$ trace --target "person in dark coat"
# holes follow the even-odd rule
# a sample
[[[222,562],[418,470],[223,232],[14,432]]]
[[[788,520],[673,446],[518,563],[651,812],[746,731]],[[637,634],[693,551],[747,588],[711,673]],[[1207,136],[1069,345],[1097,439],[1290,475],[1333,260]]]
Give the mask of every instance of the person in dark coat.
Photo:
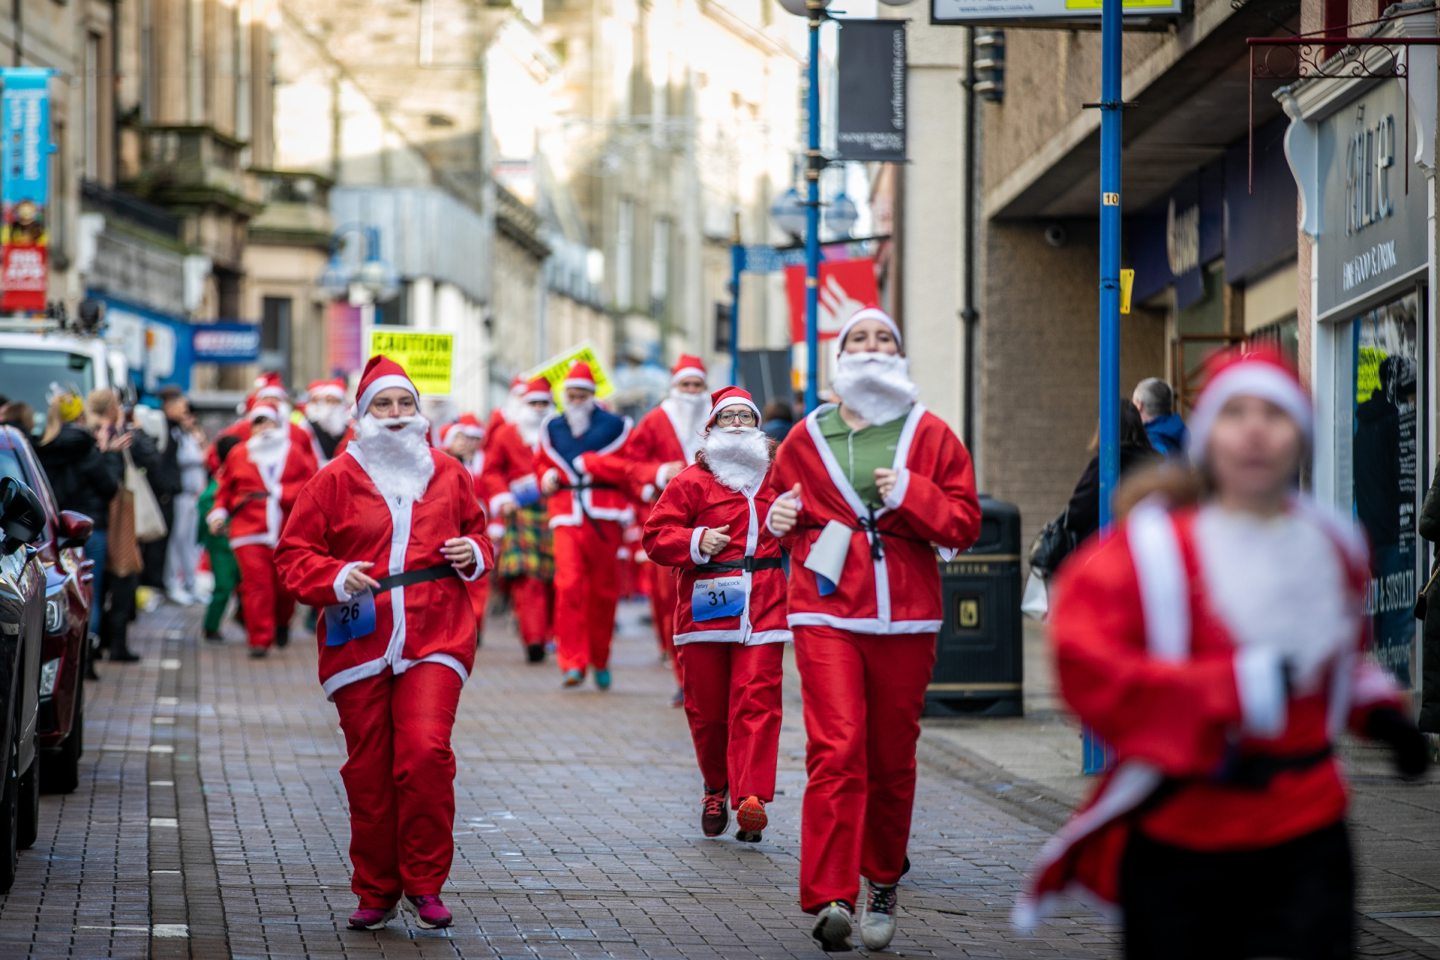
[[[160,398],[162,406],[164,435],[156,444],[158,455],[153,466],[147,468],[147,478],[158,502],[166,524],[166,536],[141,546],[146,566],[141,576],[141,585],[162,591],[166,588],[164,578],[170,533],[175,521],[175,498],[183,492],[182,474],[179,459],[179,451],[190,428],[190,410],[188,400],[178,388],[171,386],[161,391]]]
[[[766,405],[761,428],[766,435],[777,444],[783,442],[795,424],[795,415],[792,407],[783,401],[775,400]]]
[[[1068,505],[1067,526],[1074,533],[1077,545],[1099,531],[1100,493],[1099,438],[1098,430],[1090,445],[1091,459],[1076,485]],[[1158,461],[1161,457],[1148,438],[1145,425],[1138,410],[1133,405],[1122,403],[1120,407],[1121,416],[1120,435],[1120,476],[1124,476],[1137,467]]]
[[[1185,457],[1190,439],[1184,420],[1174,411],[1174,393],[1172,387],[1164,380],[1152,377],[1141,381],[1133,391],[1131,402],[1140,414],[1149,441],[1156,451],[1168,457]]]
[[[1421,730],[1427,733],[1440,733],[1440,587],[1432,583],[1426,594],[1427,600],[1423,625],[1423,672],[1421,702],[1418,723]],[[1440,464],[1436,466],[1435,477],[1425,498],[1418,521],[1419,536],[1431,543],[1440,543]],[[1430,572],[1432,578],[1440,570],[1440,554]]]

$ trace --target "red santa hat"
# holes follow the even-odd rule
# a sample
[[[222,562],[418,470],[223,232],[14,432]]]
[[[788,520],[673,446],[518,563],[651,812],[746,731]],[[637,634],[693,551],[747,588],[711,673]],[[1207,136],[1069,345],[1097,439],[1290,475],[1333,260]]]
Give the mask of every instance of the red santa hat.
[[[407,390],[419,402],[419,392],[400,364],[383,355],[376,354],[368,361],[361,376],[357,392],[357,407],[359,414],[363,416],[377,395],[384,390],[398,387]]]
[[[485,434],[485,427],[473,413],[463,413],[452,426],[458,428],[467,436],[478,440],[483,438]]]
[[[1198,465],[1203,462],[1211,430],[1218,415],[1229,401],[1240,396],[1255,397],[1272,403],[1294,419],[1308,442],[1313,439],[1314,413],[1310,395],[1301,383],[1295,370],[1283,355],[1271,348],[1261,348],[1252,352],[1230,351],[1214,357],[1211,375],[1197,401],[1189,423],[1191,460]]]
[[[683,379],[693,377],[704,381],[708,379],[706,369],[702,359],[693,355],[682,355],[672,369],[672,385],[676,384]]]
[[[258,377],[255,383],[254,395],[259,399],[273,399],[288,403],[289,397],[279,373],[271,372]]]
[[[278,407],[272,402],[265,400],[257,400],[250,405],[245,418],[251,423],[261,419],[268,419],[279,424],[281,419]]]
[[[587,390],[593,393],[597,391],[598,387],[591,367],[587,362],[579,361],[572,366],[563,383],[563,387],[567,389],[573,388]]]
[[[323,397],[328,397],[343,401],[348,391],[347,384],[343,379],[337,378],[333,379],[311,381],[307,388],[307,397],[312,400]]]
[[[884,311],[876,306],[867,306],[853,314],[842,326],[835,340],[837,355],[844,353],[844,344],[851,330],[859,323],[866,320],[877,320],[887,327],[893,335],[897,345],[903,349],[903,340],[901,332],[892,318]]]
[[[543,377],[536,377],[526,383],[520,397],[526,404],[541,401],[553,403],[554,399],[553,390],[548,380]]]
[[[761,412],[749,392],[737,386],[728,386],[712,393],[712,407],[707,420],[707,429],[714,426],[720,413],[726,408],[738,406],[746,407],[753,412],[758,426],[762,418]]]
[[[510,387],[510,393],[514,396],[519,396],[526,392],[527,382],[523,375],[516,375],[512,380]]]
[[[442,427],[439,432],[439,440],[442,447],[448,448],[451,441],[457,434],[466,435],[464,425],[459,421],[454,421]]]

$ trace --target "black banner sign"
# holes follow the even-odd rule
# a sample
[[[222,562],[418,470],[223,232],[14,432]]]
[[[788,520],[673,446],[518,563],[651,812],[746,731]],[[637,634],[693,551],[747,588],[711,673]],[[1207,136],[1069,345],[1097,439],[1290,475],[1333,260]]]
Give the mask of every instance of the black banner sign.
[[[838,104],[837,143],[839,159],[871,161],[901,162],[906,159],[906,78],[907,66],[905,22],[890,20],[846,20],[841,21],[838,52]]]

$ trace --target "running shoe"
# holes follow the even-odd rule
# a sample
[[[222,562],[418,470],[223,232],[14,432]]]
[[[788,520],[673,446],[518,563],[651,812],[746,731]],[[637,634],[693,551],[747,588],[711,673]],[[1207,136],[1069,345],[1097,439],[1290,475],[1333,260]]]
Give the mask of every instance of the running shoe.
[[[393,906],[389,908],[369,908],[361,907],[351,914],[348,920],[348,928],[354,930],[377,930],[382,928],[397,915],[397,908]]]
[[[895,885],[882,886],[871,882],[869,886],[869,894],[867,906],[861,922],[861,936],[864,946],[870,950],[883,950],[891,943],[896,931],[897,889]]]
[[[545,659],[546,652],[544,644],[539,643],[535,644],[530,644],[526,646],[526,652],[527,662],[533,664],[542,663]]]
[[[446,908],[438,895],[423,895],[415,897],[406,896],[402,902],[408,910],[416,916],[418,925],[426,929],[448,928],[453,922],[453,917],[450,911]]]
[[[727,789],[723,787],[716,790],[706,789],[702,804],[701,826],[705,836],[711,838],[721,836],[729,826],[729,811],[727,801]]]
[[[742,842],[756,843],[761,841],[763,831],[769,823],[763,802],[757,796],[749,796],[741,803],[736,814],[737,830],[736,839]]]
[[[843,901],[833,901],[819,913],[811,933],[824,952],[849,952],[854,949],[850,939],[853,926],[851,905]]]
[[[572,669],[564,672],[562,679],[562,687],[569,688],[573,688],[582,684],[584,679],[584,671]]]
[[[602,669],[597,669],[595,673],[595,681],[597,688],[603,691],[610,689],[612,682],[611,671],[607,668]]]

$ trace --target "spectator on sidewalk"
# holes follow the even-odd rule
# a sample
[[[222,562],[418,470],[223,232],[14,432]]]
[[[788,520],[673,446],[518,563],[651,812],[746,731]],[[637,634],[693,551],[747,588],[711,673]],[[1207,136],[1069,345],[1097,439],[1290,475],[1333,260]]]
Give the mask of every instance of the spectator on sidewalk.
[[[1157,378],[1147,378],[1139,383],[1133,391],[1131,402],[1143,421],[1145,431],[1153,448],[1163,455],[1171,457],[1183,457],[1188,450],[1189,434],[1183,419],[1173,411],[1174,393],[1172,387],[1164,380]]]
[[[1100,489],[1099,435],[1097,429],[1089,446],[1091,458],[1075,487],[1068,505],[1066,524],[1073,534],[1077,546],[1099,531]],[[1138,467],[1157,461],[1160,457],[1148,438],[1139,413],[1134,407],[1122,403],[1120,407],[1119,468],[1122,478]]]
[[[714,392],[695,462],[670,480],[646,521],[643,545],[649,557],[677,586],[670,594],[674,646],[684,705],[703,781],[701,827],[706,837],[717,837],[728,829],[730,810],[736,810],[737,841],[759,842],[768,823],[765,805],[773,800],[782,714],[783,647],[794,638],[786,622],[786,584],[778,539],[760,527],[776,496],[765,485],[775,446],[760,428],[759,411],[748,392],[734,386]]]
[[[27,439],[33,441],[34,436],[35,418],[34,410],[29,404],[22,401],[10,401],[0,408],[0,424],[14,427],[21,431]]]
[[[793,554],[787,604],[802,685],[809,779],[803,800],[800,875],[801,909],[818,915],[812,933],[825,951],[849,950],[860,875],[868,880],[869,894],[860,934],[867,949],[885,949],[895,934],[896,888],[904,869],[914,803],[919,722],[936,655],[936,634],[944,616],[935,547],[956,552],[972,546],[979,533],[981,516],[970,455],[946,424],[919,404],[896,324],[885,312],[873,307],[859,310],[840,330],[833,387],[841,402],[814,410],[779,448],[769,482],[776,499],[766,525]]]
[[[208,441],[187,408],[181,419],[182,431],[172,437],[177,453],[177,463],[180,474],[180,489],[173,501],[173,523],[168,543],[165,568],[166,592],[169,599],[178,605],[187,606],[201,601],[196,587],[200,556],[200,544],[195,532],[200,528],[199,498],[208,480],[204,454]]]
[[[213,579],[213,587],[208,602],[203,624],[203,639],[212,642],[222,642],[221,625],[230,601],[239,584],[239,568],[227,535],[211,531],[207,519],[215,508],[219,484],[218,470],[216,476],[211,477],[197,504],[197,536],[208,556]],[[216,440],[219,470],[223,472],[228,456],[241,441],[233,435],[223,435]]]
[[[96,556],[97,566],[104,564],[103,594],[97,604],[101,611],[99,626],[100,647],[112,662],[134,662],[140,659],[128,646],[128,630],[136,615],[138,582],[143,562],[136,536],[134,498],[124,483],[124,461],[128,456],[138,465],[152,457],[155,451],[147,436],[127,425],[122,404],[115,390],[101,388],[91,392],[87,405],[88,415],[100,444],[120,456],[121,481],[111,501],[104,557]]]
[[[274,559],[283,583],[302,603],[326,609],[317,636],[321,687],[336,706],[349,754],[341,772],[350,806],[352,889],[360,903],[347,922],[351,929],[378,930],[394,917],[401,900],[424,928],[449,927],[454,920],[440,897],[453,860],[456,760],[450,743],[462,686],[474,667],[476,626],[471,600],[472,585],[493,568],[493,553],[472,477],[461,463],[427,444],[428,423],[418,412],[419,392],[401,366],[380,354],[368,362],[358,388],[356,436],[347,455],[332,461],[304,488]]]
[[[146,566],[141,579],[142,586],[162,593],[167,587],[166,577],[169,541],[175,530],[175,499],[184,491],[180,462],[180,451],[186,431],[185,421],[189,414],[188,401],[178,387],[169,386],[160,391],[161,410],[158,415],[148,408],[137,408],[136,415],[140,424],[154,439],[157,455],[146,468],[148,481],[159,505],[166,525],[166,535],[143,545],[142,550]]]
[[[1278,352],[1222,359],[1195,407],[1191,452],[1196,473],[1172,469],[1135,477],[1119,499],[1122,505],[1144,495],[1112,537],[1091,543],[1059,573],[1050,630],[1061,694],[1079,718],[1115,750],[1116,764],[1086,806],[1043,851],[1031,894],[1016,911],[1022,926],[1034,921],[1067,888],[1122,911],[1127,960],[1278,957],[1330,960],[1351,957],[1354,947],[1354,867],[1345,820],[1346,790],[1333,749],[1342,724],[1391,746],[1400,774],[1418,777],[1428,765],[1427,744],[1405,712],[1399,690],[1384,669],[1365,655],[1369,632],[1363,611],[1370,565],[1364,537],[1349,519],[1329,513],[1295,488],[1316,427],[1309,394]]]

